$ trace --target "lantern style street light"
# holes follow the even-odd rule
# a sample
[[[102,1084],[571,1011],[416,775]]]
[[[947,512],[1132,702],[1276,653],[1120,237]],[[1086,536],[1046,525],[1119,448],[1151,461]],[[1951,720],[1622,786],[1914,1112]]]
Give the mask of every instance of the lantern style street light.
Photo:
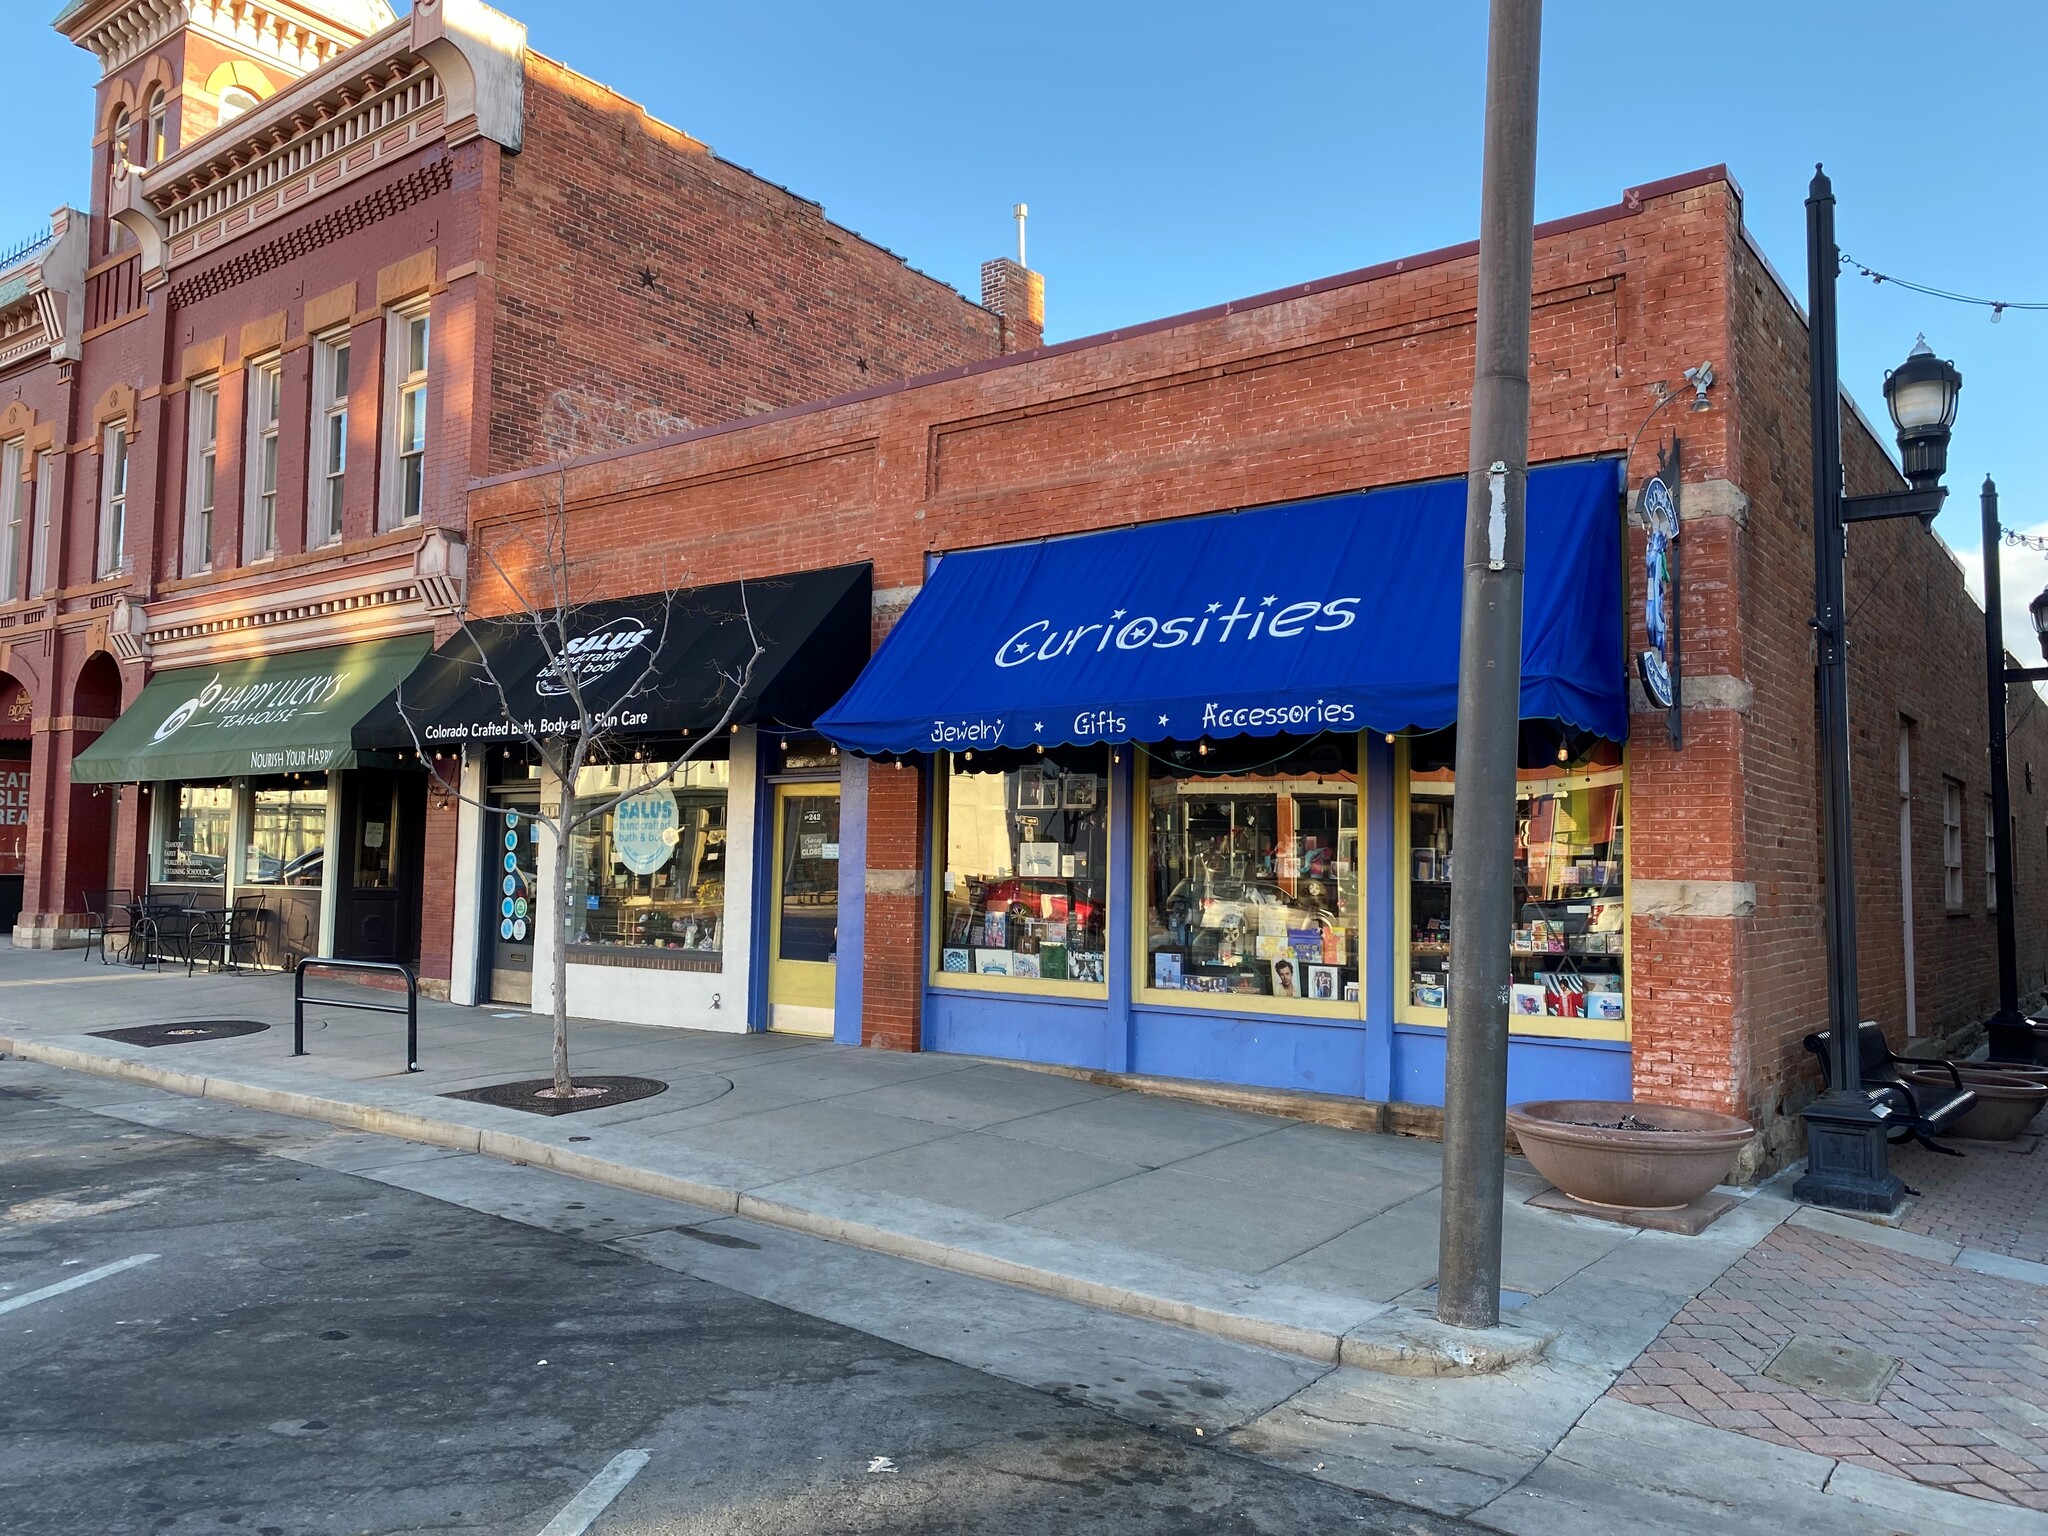
[[[1936,358],[1923,335],[1919,336],[1904,364],[1886,374],[1884,394],[1897,433],[1905,476],[1917,491],[1937,488],[1945,472],[1948,448],[1962,382],[1961,375],[1951,362]]]
[[[1850,497],[1843,494],[1836,291],[1841,256],[1834,237],[1834,198],[1830,182],[1818,165],[1807,197],[1809,282],[1809,396],[1813,470],[1817,679],[1829,1033],[1829,1087],[1802,1110],[1808,1133],[1808,1168],[1793,1190],[1797,1199],[1845,1210],[1891,1213],[1904,1199],[1904,1183],[1888,1168],[1887,1139],[1893,1109],[1864,1086],[1861,1077],[1846,655],[1845,561],[1847,524],[1913,516],[1931,524],[1947,494],[1941,485],[1962,377],[1952,365],[1936,358],[1922,338],[1902,365],[1886,376],[1885,391],[1911,490]]]
[[[1995,912],[1999,998],[1997,1009],[1987,1021],[1990,1057],[1995,1062],[2035,1064],[2035,1028],[2020,1009],[2016,951],[2016,906],[2013,887],[2014,856],[2009,791],[2007,689],[2014,682],[2048,680],[2048,667],[2027,668],[2006,666],[1999,556],[2004,531],[1999,524],[1997,487],[1987,475],[1981,495],[1986,643],[1985,668],[1991,790],[1992,875]],[[2030,603],[2030,615],[2044,654],[2048,657],[2048,590]]]

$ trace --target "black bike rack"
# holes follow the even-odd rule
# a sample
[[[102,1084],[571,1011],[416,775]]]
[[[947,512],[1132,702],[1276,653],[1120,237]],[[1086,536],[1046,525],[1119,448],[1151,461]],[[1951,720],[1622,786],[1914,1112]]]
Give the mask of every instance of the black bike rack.
[[[418,1072],[417,1017],[418,987],[417,978],[411,967],[399,963],[343,960],[309,957],[300,961],[295,971],[294,994],[294,1057],[308,1054],[304,1045],[304,1011],[307,1004],[378,1013],[403,1014],[407,1021],[407,1072]],[[326,997],[307,997],[305,990],[307,973],[316,968],[336,973],[400,976],[405,981],[406,999],[403,1005]]]

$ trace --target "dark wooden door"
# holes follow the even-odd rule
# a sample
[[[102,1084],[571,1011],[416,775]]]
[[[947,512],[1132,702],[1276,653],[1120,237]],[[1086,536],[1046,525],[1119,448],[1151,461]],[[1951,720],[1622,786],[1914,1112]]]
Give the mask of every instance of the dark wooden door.
[[[337,876],[336,955],[342,958],[416,963],[424,845],[425,775],[419,772],[358,768],[343,775],[343,807]]]

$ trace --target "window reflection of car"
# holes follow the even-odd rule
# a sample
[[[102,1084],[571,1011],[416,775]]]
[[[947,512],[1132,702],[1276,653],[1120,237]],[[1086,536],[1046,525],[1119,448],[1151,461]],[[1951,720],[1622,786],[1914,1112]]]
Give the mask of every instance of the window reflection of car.
[[[254,856],[247,878],[248,883],[264,885],[317,886],[322,882],[324,871],[324,847],[310,850],[289,860],[284,860],[274,854],[259,852]]]
[[[279,883],[297,886],[319,886],[324,879],[324,847],[316,847],[284,863],[280,872]]]
[[[996,882],[986,887],[985,910],[996,912],[1006,911],[1014,906],[1021,906],[1028,915],[1049,921],[1075,921],[1083,932],[1092,932],[1098,905],[1090,900],[1075,900],[1070,897],[1070,883],[1064,880],[1044,880],[1025,877]]]
[[[1183,946],[1207,935],[1211,951],[1224,934],[1254,935],[1272,927],[1293,930],[1339,926],[1339,917],[1331,905],[1327,881],[1304,878],[1297,893],[1290,893],[1273,881],[1256,878],[1200,878],[1181,881],[1158,910],[1167,927],[1155,927],[1149,937],[1151,948]],[[1262,924],[1261,913],[1277,910],[1280,914],[1277,924],[1270,917]]]

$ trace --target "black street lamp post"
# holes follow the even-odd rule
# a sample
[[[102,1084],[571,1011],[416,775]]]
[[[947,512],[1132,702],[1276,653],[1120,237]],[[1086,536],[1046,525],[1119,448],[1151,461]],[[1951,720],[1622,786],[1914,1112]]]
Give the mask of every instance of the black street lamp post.
[[[2008,759],[2006,690],[2011,682],[2048,680],[2048,669],[2005,666],[1999,552],[2003,531],[1999,525],[1997,487],[1987,475],[1981,494],[1986,644],[1985,668],[1990,742],[1994,882],[1999,998],[1998,1009],[1988,1021],[1989,1055],[1994,1062],[2035,1063],[2034,1028],[2019,1007]],[[2036,598],[2029,609],[2044,652],[2048,656],[2048,591]]]
[[[1834,198],[1829,180],[1818,166],[1807,198],[1809,277],[1809,363],[1815,565],[1815,614],[1827,973],[1829,988],[1829,1088],[1807,1105],[1808,1166],[1793,1193],[1802,1201],[1849,1210],[1890,1212],[1903,1199],[1904,1185],[1888,1168],[1887,1140],[1891,1108],[1864,1088],[1861,1078],[1846,653],[1845,563],[1847,523],[1913,516],[1931,523],[1946,498],[1941,482],[1961,378],[1952,365],[1935,358],[1922,340],[1902,366],[1886,377],[1885,392],[1897,431],[1910,490],[1853,497],[1844,495],[1835,299],[1840,258],[1834,235]]]

